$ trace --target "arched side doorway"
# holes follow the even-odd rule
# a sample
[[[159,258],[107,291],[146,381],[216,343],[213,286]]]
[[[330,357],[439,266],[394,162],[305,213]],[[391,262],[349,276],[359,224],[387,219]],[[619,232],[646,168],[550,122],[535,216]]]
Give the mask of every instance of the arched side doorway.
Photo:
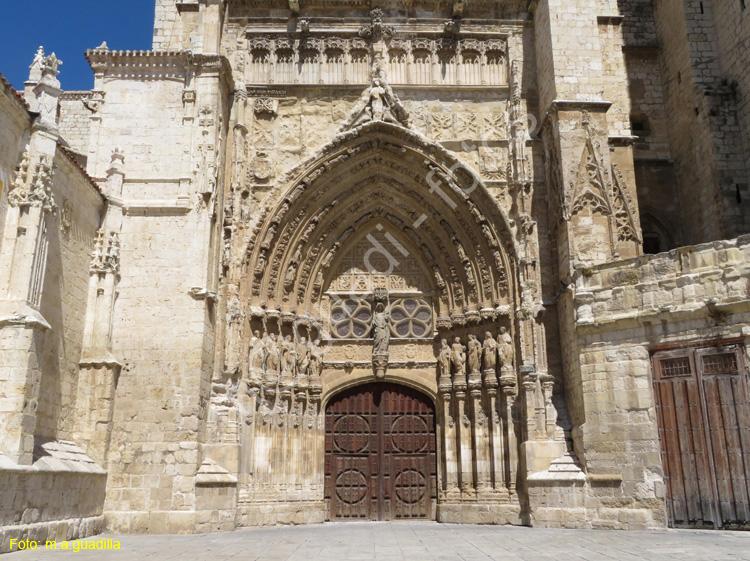
[[[435,408],[428,397],[414,389],[391,383],[370,383],[346,390],[332,398],[326,407],[325,418],[325,486],[326,520],[357,519],[361,520],[434,519],[437,494]]]

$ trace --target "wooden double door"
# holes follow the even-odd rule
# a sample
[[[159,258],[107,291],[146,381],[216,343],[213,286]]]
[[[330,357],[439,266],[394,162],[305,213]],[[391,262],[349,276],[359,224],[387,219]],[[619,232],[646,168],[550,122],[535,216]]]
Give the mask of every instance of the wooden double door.
[[[433,518],[437,487],[436,462],[435,410],[429,399],[421,393],[403,386],[384,383],[374,383],[356,387],[334,397],[326,408],[325,429],[325,491],[328,519],[388,520],[399,519]]]
[[[662,456],[667,488],[667,503],[671,524],[678,527],[750,528],[750,396],[742,349],[738,344],[721,347],[681,349],[655,353],[653,357],[655,391]]]

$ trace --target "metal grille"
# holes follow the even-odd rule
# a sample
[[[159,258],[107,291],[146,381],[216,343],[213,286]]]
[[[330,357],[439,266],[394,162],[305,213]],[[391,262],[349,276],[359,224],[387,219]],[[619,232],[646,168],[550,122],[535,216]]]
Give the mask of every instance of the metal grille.
[[[688,376],[691,374],[690,359],[689,357],[676,357],[678,358],[660,359],[660,365],[661,377],[665,378],[681,376]]]
[[[731,374],[737,374],[739,370],[738,367],[736,353],[720,353],[722,354],[703,355],[703,363],[704,373],[708,375]]]

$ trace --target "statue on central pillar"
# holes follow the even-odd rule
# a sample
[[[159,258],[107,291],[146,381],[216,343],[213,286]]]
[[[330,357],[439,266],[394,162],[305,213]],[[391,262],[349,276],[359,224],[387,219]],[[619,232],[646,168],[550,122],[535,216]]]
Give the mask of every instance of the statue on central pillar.
[[[386,309],[386,304],[388,296],[386,289],[376,289],[374,296],[374,306],[375,310],[372,321],[373,348],[372,359],[376,378],[380,379],[384,378],[388,363],[390,336],[390,316]]]

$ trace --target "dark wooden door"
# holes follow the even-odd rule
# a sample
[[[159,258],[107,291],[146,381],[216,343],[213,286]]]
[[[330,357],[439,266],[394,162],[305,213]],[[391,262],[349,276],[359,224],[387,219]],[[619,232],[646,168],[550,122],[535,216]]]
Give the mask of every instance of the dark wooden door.
[[[750,524],[750,400],[747,376],[743,362],[742,348],[736,346],[657,352],[654,356],[654,383],[669,514],[673,526],[742,527]]]
[[[431,518],[436,494],[435,418],[433,405],[423,394],[399,385],[379,383],[356,387],[333,398],[326,408],[325,463],[325,485],[329,519],[353,519],[386,520],[410,518]]]

